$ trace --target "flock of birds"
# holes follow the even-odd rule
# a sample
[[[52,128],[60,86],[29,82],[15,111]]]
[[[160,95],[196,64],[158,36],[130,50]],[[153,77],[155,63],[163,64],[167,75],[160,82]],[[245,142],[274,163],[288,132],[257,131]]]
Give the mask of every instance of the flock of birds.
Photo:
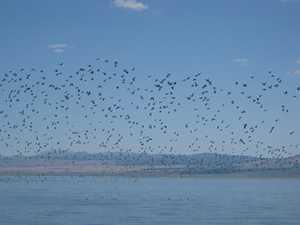
[[[10,71],[2,75],[0,82],[1,99],[0,114],[1,121],[0,134],[0,148],[10,152],[13,157],[1,155],[0,165],[8,164],[15,157],[26,157],[30,160],[33,154],[48,161],[57,159],[54,155],[61,151],[68,160],[68,151],[98,151],[103,165],[107,165],[107,160],[124,161],[134,153],[138,153],[134,159],[137,165],[139,159],[143,157],[150,161],[146,164],[152,168],[158,163],[161,165],[167,162],[173,165],[178,165],[178,158],[189,167],[198,168],[203,165],[201,160],[187,160],[188,156],[183,153],[187,150],[192,153],[214,153],[216,161],[232,159],[232,155],[239,155],[243,160],[250,153],[256,152],[255,160],[261,160],[267,157],[277,159],[293,155],[289,148],[295,150],[300,143],[292,143],[287,146],[274,146],[270,141],[280,122],[289,116],[290,110],[286,104],[279,103],[269,111],[270,102],[264,102],[267,97],[276,93],[284,97],[283,102],[296,101],[291,104],[296,104],[300,86],[295,85],[292,90],[283,90],[281,86],[283,81],[269,70],[263,77],[250,76],[248,82],[238,81],[232,82],[233,89],[218,88],[217,82],[199,73],[175,80],[171,74],[156,78],[151,75],[144,77],[137,73],[135,68],[123,69],[116,60],[112,62],[98,58],[94,63],[80,68],[73,73],[65,70],[65,66],[62,62],[52,71],[22,68],[18,71]],[[291,130],[281,136],[293,136],[298,135],[297,131]],[[152,154],[160,153],[162,158],[154,162]],[[72,160],[73,166],[77,163],[73,153]]]

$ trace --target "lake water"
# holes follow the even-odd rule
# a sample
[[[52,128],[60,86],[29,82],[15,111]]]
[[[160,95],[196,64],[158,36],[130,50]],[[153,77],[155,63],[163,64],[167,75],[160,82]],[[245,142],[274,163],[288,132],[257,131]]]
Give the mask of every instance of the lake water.
[[[28,178],[0,178],[0,224],[106,224],[232,224],[271,224],[300,224],[300,179],[238,179],[216,178],[148,178],[139,179],[115,178],[37,178],[32,177]]]

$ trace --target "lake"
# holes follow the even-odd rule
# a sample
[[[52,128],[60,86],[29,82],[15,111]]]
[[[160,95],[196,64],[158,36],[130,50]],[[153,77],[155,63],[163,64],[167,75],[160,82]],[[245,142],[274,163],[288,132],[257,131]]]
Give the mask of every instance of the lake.
[[[0,180],[0,224],[93,224],[232,224],[287,224],[300,224],[300,179],[253,179],[231,178],[143,178],[139,179],[127,178],[57,177],[29,177],[25,178],[3,177]]]

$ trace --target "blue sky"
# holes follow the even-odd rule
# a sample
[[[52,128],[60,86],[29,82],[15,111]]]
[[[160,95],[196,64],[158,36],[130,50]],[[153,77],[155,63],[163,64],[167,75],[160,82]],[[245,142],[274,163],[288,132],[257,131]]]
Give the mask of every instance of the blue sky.
[[[0,53],[1,80],[7,74],[17,73],[19,78],[31,73],[31,80],[7,83],[3,82],[1,98],[2,103],[0,153],[6,155],[16,154],[17,149],[25,154],[33,154],[38,148],[38,143],[44,143],[43,151],[53,147],[76,151],[84,150],[89,152],[129,150],[138,151],[191,154],[210,151],[219,153],[275,156],[266,153],[271,149],[279,155],[299,154],[298,144],[300,132],[299,105],[300,93],[297,89],[300,85],[300,1],[295,0],[235,1],[203,1],[133,0],[99,1],[95,0],[77,1],[32,1],[0,1],[1,32]],[[101,81],[95,78],[95,82],[78,82],[78,87],[85,91],[91,90],[93,95],[81,97],[80,104],[86,107],[79,109],[75,99],[67,103],[71,110],[58,111],[52,106],[64,98],[64,91],[52,92],[48,87],[50,82],[59,86],[65,83],[68,76],[76,77],[76,72],[81,68],[85,68],[85,77],[89,76],[88,69],[105,71],[109,74],[118,73],[118,78],[126,69],[130,71],[126,82],[136,77],[134,85],[126,83],[126,87],[115,90],[115,86],[120,86],[121,78],[109,80],[102,89],[102,95],[107,96],[105,100],[97,100],[97,106],[87,111],[87,106],[99,92],[95,89]],[[41,69],[46,79],[47,88],[35,85],[34,92],[39,97],[44,89],[53,105],[47,107],[39,100],[26,115],[32,116],[25,121],[33,126],[33,132],[26,129],[21,132],[9,127],[12,123],[21,125],[23,118],[18,112],[32,99],[31,95],[23,94],[20,102],[14,103],[11,108],[6,100],[10,90],[15,90],[27,82],[41,82]],[[147,102],[141,100],[141,96],[148,98],[154,97],[157,101],[169,106],[171,110],[178,109],[175,113],[159,113],[149,117],[150,110],[135,109],[136,105],[147,107]],[[131,128],[124,119],[111,120],[105,119],[112,115],[107,109],[121,99],[120,106],[124,108],[124,115],[131,115],[131,119],[140,123]],[[155,79],[161,80],[171,73],[170,82],[177,82],[175,89],[158,91],[154,88]],[[84,135],[90,140],[89,144],[70,144],[69,137],[74,141],[78,137],[69,132],[81,132],[80,141]],[[61,121],[56,130],[44,128],[55,120],[55,113]],[[201,86],[207,84],[207,89],[193,88],[192,77],[201,72],[196,82]],[[177,107],[169,104],[172,100],[167,92],[173,90]],[[253,98],[263,94],[259,101],[263,106],[263,110],[253,102]],[[157,130],[146,129],[141,136],[140,131],[151,124],[157,124]],[[208,101],[199,98],[202,90],[207,90]],[[257,126],[254,132],[250,130],[245,134],[244,124],[248,124],[246,128]],[[264,82],[273,87],[266,91],[262,91]],[[164,134],[158,127],[163,120],[166,132]],[[193,92],[198,101],[186,100]],[[74,88],[69,87],[66,91],[75,95]],[[273,86],[278,83],[278,79],[282,80],[278,89]],[[63,76],[55,76],[55,70],[61,72]],[[65,115],[70,117],[69,124],[66,124]],[[33,143],[27,148],[25,153],[24,148],[29,142]],[[103,142],[108,142],[106,147],[98,145]],[[42,111],[38,116],[32,109]],[[230,131],[226,131],[225,124],[230,125]],[[119,144],[115,145],[119,137],[123,137]],[[252,140],[243,145],[241,140]],[[239,119],[243,110],[248,112]],[[114,61],[118,61],[118,68],[114,67]],[[191,80],[183,82],[189,75]],[[212,119],[217,113],[216,122]],[[211,86],[205,79],[212,81]],[[209,104],[209,111],[204,103]],[[205,119],[209,120],[203,125]]]

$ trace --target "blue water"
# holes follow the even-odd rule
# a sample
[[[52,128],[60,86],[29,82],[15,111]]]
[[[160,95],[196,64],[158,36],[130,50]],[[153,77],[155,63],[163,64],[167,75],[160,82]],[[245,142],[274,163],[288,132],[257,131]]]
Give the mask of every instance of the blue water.
[[[300,179],[236,179],[214,178],[146,178],[142,179],[110,178],[86,178],[0,178],[0,224],[123,224],[252,224],[300,224]]]

